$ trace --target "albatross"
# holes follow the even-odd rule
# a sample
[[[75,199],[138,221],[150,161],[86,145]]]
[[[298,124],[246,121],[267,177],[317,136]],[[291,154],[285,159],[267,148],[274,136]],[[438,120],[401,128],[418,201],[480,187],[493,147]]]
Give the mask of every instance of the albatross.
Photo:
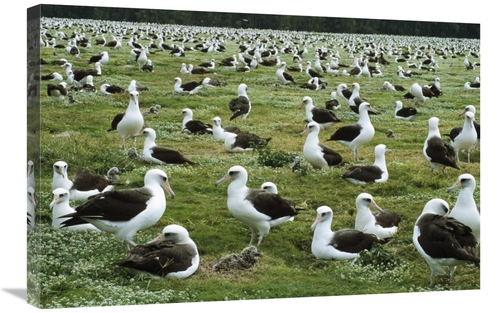
[[[312,253],[317,259],[326,260],[349,260],[359,258],[361,251],[370,249],[374,243],[378,243],[379,239],[375,235],[361,232],[355,229],[342,229],[335,231],[330,230],[333,219],[333,212],[331,208],[327,206],[321,206],[316,209],[317,214],[314,223],[310,226],[314,233],[311,246]]]
[[[117,130],[118,133],[122,139],[122,148],[126,150],[125,139],[129,137],[133,137],[134,139],[134,148],[136,145],[136,139],[133,135],[137,134],[143,127],[144,123],[144,118],[139,108],[139,93],[136,91],[129,91],[129,104],[126,111],[122,113],[117,114],[112,121],[111,126],[108,130],[109,131]]]
[[[248,179],[248,172],[243,166],[235,165],[230,168],[224,176],[215,183],[216,187],[227,181],[230,181],[227,191],[227,206],[231,214],[238,220],[250,228],[251,232],[251,237],[249,245],[252,245],[255,237],[258,236],[258,240],[257,245],[260,245],[264,237],[267,236],[271,228],[281,224],[297,216],[297,212],[289,201],[283,198],[278,194],[269,193],[262,189],[252,189],[246,186]]]
[[[159,236],[145,244],[134,246],[121,261],[113,262],[113,265],[121,266],[126,268],[133,274],[142,274],[147,277],[173,279],[183,279],[188,277],[195,273],[198,268],[200,259],[197,247],[194,241],[190,238],[189,233],[186,228],[176,224],[172,224],[163,228]]]
[[[435,117],[431,117],[428,121],[428,134],[423,147],[423,153],[425,158],[429,163],[431,167],[431,171],[437,170],[440,166],[442,169],[443,174],[447,166],[457,169],[459,168],[456,162],[456,155],[453,147],[442,139],[440,133],[438,126],[439,118]]]
[[[135,135],[136,137],[141,136],[145,137],[143,152],[144,159],[149,162],[157,164],[196,164],[188,159],[178,151],[158,146],[155,141],[156,139],[156,131],[151,128],[145,128],[143,131]]]
[[[413,232],[413,244],[417,250],[424,259],[431,269],[430,280],[430,286],[434,285],[435,274],[448,276],[450,281],[457,266],[467,263],[472,263],[479,267],[480,260],[477,254],[477,241],[470,228],[452,217],[448,217],[449,207],[447,202],[439,198],[435,198],[426,203],[421,214],[416,221]]]
[[[222,127],[221,125],[222,121],[220,117],[218,116],[217,116],[212,119],[212,131],[214,138],[215,139],[221,141],[225,141],[228,132],[232,133],[236,134],[240,132],[239,128],[235,126]]]
[[[58,161],[53,164],[53,177],[51,185],[52,190],[63,188],[69,191],[70,195],[70,200],[77,201],[87,200],[90,197],[99,193],[112,190],[114,187],[113,182],[106,177],[99,175],[93,174],[86,170],[79,169],[75,174],[72,179],[69,179],[68,174],[68,164],[64,161]]]
[[[330,99],[326,101],[325,102],[325,108],[329,110],[336,110],[340,109],[341,105],[337,98],[337,93],[336,91],[332,91],[330,95]]]
[[[474,146],[477,140],[477,132],[474,126],[474,112],[466,112],[464,115],[464,122],[463,127],[457,127],[453,128],[448,135],[450,139],[450,143],[455,150],[456,154],[456,161],[459,162],[459,153],[461,149],[466,150],[468,159],[468,163],[470,163],[470,154],[471,150]]]
[[[276,75],[279,81],[282,85],[286,85],[288,84],[295,83],[294,79],[293,78],[289,73],[285,72],[287,64],[285,63],[287,62],[282,62],[280,66],[276,72]]]
[[[460,175],[455,183],[447,189],[448,192],[460,188],[459,194],[455,204],[449,215],[449,216],[454,218],[471,228],[472,231],[479,245],[480,241],[480,214],[473,195],[476,184],[475,178],[470,174],[466,173]]]
[[[180,77],[176,77],[175,79],[174,77],[174,87],[173,94],[189,95],[193,95],[197,93],[203,88],[203,84],[199,82],[193,81],[186,83],[182,83],[182,79]]]
[[[314,169],[320,169],[324,167],[331,166],[335,166],[341,164],[343,160],[341,155],[337,152],[325,145],[320,142],[318,137],[321,128],[319,124],[313,121],[308,123],[301,135],[303,135],[307,132],[308,133],[303,148],[303,153],[306,160],[311,164]]]
[[[164,190],[174,199],[175,194],[170,186],[167,175],[163,170],[157,169],[151,169],[144,175],[144,186],[138,188],[119,190],[115,190],[101,193],[89,199],[89,200],[75,208],[75,212],[61,216],[61,218],[70,218],[63,222],[63,227],[67,227],[79,224],[83,222],[92,224],[102,231],[109,233],[114,234],[116,238],[123,240],[127,249],[137,244],[132,241],[134,235],[139,231],[143,230],[152,226],[163,216],[167,205]]]
[[[251,151],[257,148],[259,148],[267,145],[272,138],[271,137],[263,138],[255,134],[251,133],[247,131],[241,131],[237,133],[227,132],[224,141],[224,146],[227,152],[240,152]]]
[[[383,210],[374,200],[371,194],[367,193],[360,193],[356,199],[356,210],[355,229],[367,233],[376,235],[379,240],[384,243],[392,239],[398,231],[398,227],[400,220],[400,216],[396,213]],[[370,209],[370,207],[375,208],[377,212],[373,213]]]
[[[299,108],[300,110],[303,106],[305,109],[305,113],[307,122],[311,122],[313,121],[317,122],[321,129],[326,129],[333,125],[333,124],[341,121],[333,112],[327,109],[323,108],[319,108],[314,105],[311,97],[305,96],[303,98]]]
[[[349,106],[352,111],[358,114],[359,114],[359,108],[360,104],[367,101],[363,99],[360,95],[359,90],[360,92],[360,85],[356,82],[352,84],[352,88],[353,88],[351,96],[348,101]],[[372,108],[373,109],[368,112],[370,114],[378,114],[380,113],[376,110]]]
[[[194,120],[193,117],[193,112],[192,110],[188,108],[184,108],[179,114],[176,115],[181,116],[183,116],[182,128],[182,132],[189,134],[212,134],[212,129],[210,125],[203,122],[199,120]]]
[[[475,130],[476,128],[477,137],[477,141],[479,144],[480,138],[480,125],[476,120],[476,109],[474,105],[467,105],[464,109],[459,115],[461,116],[465,114],[465,113],[469,111],[473,113],[474,113],[474,120],[473,122]]]
[[[368,142],[374,137],[375,131],[374,127],[371,123],[370,118],[368,114],[369,111],[376,112],[369,103],[363,102],[359,107],[359,118],[357,123],[340,127],[332,134],[328,140],[332,141],[336,141],[346,146],[350,149],[353,154],[354,160],[355,162],[359,161],[358,150],[359,146]]]
[[[247,94],[247,90],[248,88],[246,84],[240,84],[238,87],[238,97],[231,99],[229,103],[229,109],[233,114],[230,118],[231,121],[240,116],[241,116],[243,122],[245,122],[251,110],[251,102]]]
[[[63,188],[57,188],[52,191],[53,195],[53,199],[49,206],[52,210],[52,227],[53,227],[58,229],[62,227],[64,221],[70,218],[61,218],[61,216],[75,212],[75,209],[69,205],[70,197],[70,192]],[[83,223],[67,227],[67,229],[72,230],[86,230],[101,231],[93,225],[89,223],[82,221]]]
[[[27,191],[27,225],[33,227],[35,226],[35,207],[36,209],[35,194],[34,187],[29,185],[28,184]]]
[[[386,151],[391,151],[383,144],[378,144],[374,149],[375,160],[373,165],[359,165],[350,167],[343,173],[341,177],[345,180],[353,184],[360,185],[364,185],[368,183],[382,183],[387,181],[389,176],[386,164],[385,155]]]
[[[394,115],[395,119],[408,121],[412,121],[418,113],[416,109],[411,107],[403,107],[403,105],[401,101],[397,100],[396,102],[395,100],[395,108]]]
[[[47,95],[51,97],[54,102],[58,97],[60,100],[64,100],[66,95],[68,94],[67,86],[67,82],[61,82],[56,85],[52,84],[48,84],[47,87]]]

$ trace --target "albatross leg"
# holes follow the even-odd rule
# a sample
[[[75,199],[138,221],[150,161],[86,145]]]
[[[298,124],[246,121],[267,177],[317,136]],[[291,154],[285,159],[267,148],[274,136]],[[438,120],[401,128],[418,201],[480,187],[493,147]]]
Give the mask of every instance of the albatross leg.
[[[132,246],[133,247],[137,246],[137,244],[131,240],[125,239],[124,241],[125,247],[128,249],[126,250],[130,250]]]

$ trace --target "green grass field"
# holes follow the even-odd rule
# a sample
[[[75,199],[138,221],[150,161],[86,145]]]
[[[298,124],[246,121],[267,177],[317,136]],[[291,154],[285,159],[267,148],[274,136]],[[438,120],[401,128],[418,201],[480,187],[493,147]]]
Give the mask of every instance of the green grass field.
[[[309,50],[302,62],[314,61],[314,49],[322,47],[341,54],[341,63],[351,65],[353,61],[343,45],[350,38],[358,48],[368,42],[396,51],[393,57],[386,56],[390,64],[382,67],[383,77],[325,76],[326,89],[311,91],[295,86],[280,86],[275,75],[277,67],[260,66],[247,74],[217,65],[214,73],[206,75],[180,74],[181,63],[196,65],[214,58],[218,62],[239,52],[238,44],[251,38],[224,37],[225,52],[209,53],[186,50],[185,57],[176,57],[157,49],[149,49],[154,73],[140,71],[126,43],[135,29],[146,29],[146,25],[122,24],[127,30],[121,51],[96,45],[92,37],[92,47],[80,47],[80,59],[67,55],[63,49],[41,47],[41,58],[49,62],[65,57],[77,69],[92,68],[86,60],[104,49],[109,52],[110,60],[94,80],[97,90],[105,82],[127,88],[132,79],[149,88],[139,94],[141,111],[158,104],[162,106],[157,115],[145,116],[145,127],[156,129],[158,145],[178,150],[197,164],[192,166],[160,166],[129,158],[121,146],[121,139],[117,133],[107,131],[114,116],[126,110],[129,95],[106,95],[102,93],[71,92],[77,103],[69,104],[68,99],[53,101],[46,93],[47,80],[40,83],[40,124],[36,123],[37,108],[28,100],[28,132],[40,132],[40,150],[36,151],[28,137],[28,156],[41,159],[37,166],[36,227],[28,229],[28,302],[43,308],[142,304],[395,293],[452,290],[475,290],[480,288],[480,270],[471,266],[458,267],[450,284],[446,277],[439,276],[434,287],[429,287],[429,267],[413,246],[412,237],[414,223],[426,202],[437,197],[454,204],[459,191],[446,192],[462,173],[471,173],[476,179],[475,199],[480,205],[480,145],[471,151],[471,163],[466,163],[467,155],[460,153],[460,170],[449,168],[444,172],[432,172],[422,153],[429,117],[439,116],[441,135],[464,123],[459,114],[466,105],[473,104],[477,110],[475,118],[480,123],[480,94],[478,90],[465,90],[464,83],[480,76],[480,67],[467,71],[463,65],[464,55],[479,48],[479,41],[457,39],[329,34],[281,33],[270,31],[257,31],[261,41],[282,47],[281,39],[289,40],[301,47],[304,40]],[[176,197],[168,200],[165,214],[155,226],[135,234],[135,241],[140,244],[151,240],[168,224],[177,223],[188,229],[200,252],[201,263],[197,273],[185,280],[155,280],[129,276],[126,271],[110,264],[126,256],[123,242],[106,233],[75,233],[51,228],[52,166],[58,159],[68,162],[70,177],[80,167],[103,175],[110,167],[117,166],[121,172],[119,188],[142,187],[144,175],[149,168],[161,168],[167,173]],[[386,156],[389,178],[386,183],[354,186],[339,177],[352,162],[352,155],[346,147],[336,142],[326,141],[337,127],[356,122],[357,116],[344,104],[335,114],[343,121],[320,133],[320,140],[341,154],[346,162],[343,166],[314,170],[303,158],[302,149],[305,138],[300,136],[306,114],[299,107],[303,96],[310,96],[318,107],[322,107],[340,83],[360,83],[362,96],[382,114],[370,117],[376,132],[372,141],[359,148],[360,164],[370,164],[374,161],[373,148],[383,142],[391,151]],[[258,188],[265,180],[274,182],[283,196],[294,200],[301,210],[295,220],[273,228],[258,248],[264,255],[255,266],[245,271],[214,273],[211,267],[225,254],[241,251],[250,241],[250,230],[231,216],[226,205],[228,183],[215,188],[214,183],[233,165],[243,165],[249,173],[248,187]],[[315,259],[310,250],[312,235],[310,228],[319,206],[328,205],[334,212],[333,230],[354,227],[356,196],[362,192],[370,193],[382,208],[400,213],[402,220],[397,235],[392,241],[353,264],[347,261],[323,261]],[[192,108],[195,118],[210,124],[213,117],[221,116],[223,126],[234,125],[263,137],[273,137],[266,148],[250,152],[228,153],[222,144],[209,135],[186,135],[181,132],[182,116],[177,116],[183,108]],[[384,81],[404,86],[408,90],[412,83],[428,84],[440,77],[443,95],[415,106],[420,114],[411,123],[394,119],[394,102],[400,99],[406,107],[414,104],[402,98],[405,92],[379,91]],[[416,70],[420,75],[404,80],[396,76],[397,65],[394,60],[398,52],[408,50],[431,54],[440,62],[436,72]],[[173,95],[173,79],[180,76],[184,82],[199,81],[208,76],[225,81],[227,86],[201,89],[198,94],[190,96]],[[240,83],[247,84],[252,110],[245,124],[239,119],[230,122],[229,100],[237,96],[237,88]],[[91,35],[93,25],[89,22],[62,29],[68,36],[76,29]],[[45,65],[40,68],[40,75],[65,71],[60,66]],[[302,170],[292,173],[290,168],[294,155],[302,156]],[[456,54],[440,60],[437,51],[447,47],[456,47]],[[212,29],[194,33],[197,41],[219,34]],[[308,80],[306,73],[291,73],[300,85]],[[292,54],[280,54],[281,60],[293,66]],[[142,154],[143,139],[137,139],[137,151]],[[147,45],[150,40],[146,33],[138,42]],[[391,128],[396,138],[387,138],[385,134]],[[266,166],[269,162],[282,163],[279,167]],[[193,31],[188,27],[181,27],[178,32]],[[480,62],[479,58],[469,57],[470,62]],[[127,140],[127,148],[133,146],[133,140]],[[193,47],[196,43],[186,42],[185,47]],[[164,43],[174,43],[169,35]]]

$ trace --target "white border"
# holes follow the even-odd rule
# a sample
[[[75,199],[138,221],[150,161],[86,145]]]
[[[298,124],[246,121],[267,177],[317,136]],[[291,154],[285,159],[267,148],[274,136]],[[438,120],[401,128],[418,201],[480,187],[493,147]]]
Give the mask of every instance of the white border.
[[[496,222],[500,210],[500,206],[493,201],[492,197],[496,183],[493,176],[497,170],[491,170],[497,152],[493,144],[500,142],[491,132],[495,130],[487,125],[494,123],[500,104],[491,90],[496,82],[495,68],[487,68],[488,64],[496,67],[498,30],[495,2],[482,0],[462,3],[454,1],[413,2],[388,0],[344,2],[336,1],[304,3],[298,1],[290,2],[254,0],[241,2],[233,1],[208,1],[152,2],[146,6],[127,0],[102,2],[89,0],[85,2],[70,3],[61,1],[52,1],[46,4],[124,7],[135,8],[228,12],[237,12],[381,19],[481,23],[481,84],[481,123],[486,129],[483,133],[481,167],[487,170],[481,173],[482,238],[481,291],[447,292],[431,292],[427,293],[324,297],[269,300],[255,300],[243,302],[216,302],[118,307],[58,309],[57,312],[136,312],[142,310],[161,310],[189,312],[211,310],[228,311],[233,309],[250,308],[254,311],[282,308],[291,312],[308,310],[384,312],[392,310],[413,310],[435,312],[443,310],[458,309],[462,312],[490,312],[489,300],[494,299],[495,283],[498,276],[497,263]],[[32,1],[11,1],[2,10],[2,92],[1,113],[4,123],[0,123],[2,129],[1,169],[2,215],[1,220],[1,248],[0,305],[12,312],[14,308],[29,312],[38,310],[26,304],[23,292],[26,280],[25,251],[26,247],[24,227],[12,227],[19,221],[24,221],[24,190],[14,186],[24,186],[26,150],[25,68],[26,64],[26,12],[27,8],[41,3]],[[16,90],[10,94],[11,86]],[[50,313],[56,310],[43,310]]]

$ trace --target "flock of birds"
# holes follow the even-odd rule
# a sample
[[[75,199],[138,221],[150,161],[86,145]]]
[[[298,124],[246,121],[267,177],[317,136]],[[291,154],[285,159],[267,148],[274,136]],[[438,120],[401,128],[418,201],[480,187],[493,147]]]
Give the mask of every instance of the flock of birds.
[[[113,263],[131,270],[161,277],[185,278],[197,271],[200,259],[197,247],[186,229],[179,225],[167,225],[158,237],[144,244],[136,244],[133,239],[135,234],[156,224],[164,214],[167,205],[166,194],[175,197],[166,172],[159,168],[149,169],[145,175],[143,188],[115,189],[120,171],[112,167],[104,177],[80,169],[70,180],[66,161],[58,161],[53,164],[53,200],[50,204],[53,215],[53,226],[57,228],[90,229],[113,234],[124,242],[128,252],[123,260]],[[237,34],[226,34],[228,40],[239,40],[241,52],[217,62],[215,57],[197,67],[180,62],[180,75],[173,79],[173,95],[192,96],[206,88],[226,86],[222,80],[208,77],[199,81],[182,82],[181,74],[213,74],[216,66],[231,68],[238,72],[257,71],[259,67],[275,67],[276,86],[297,86],[306,90],[326,89],[328,77],[353,76],[360,79],[383,76],[382,71],[389,63],[384,57],[402,58],[401,53],[394,55],[381,48],[367,43],[356,57],[354,44],[346,42],[344,48],[350,55],[352,66],[340,64],[340,55],[323,46],[311,51],[314,59],[305,61],[309,56],[306,43],[301,51],[288,42],[281,47],[258,41],[252,45],[235,38]],[[305,110],[303,157],[314,170],[347,163],[340,154],[320,141],[319,133],[342,121],[333,112],[345,104],[357,117],[357,122],[336,128],[328,140],[345,145],[352,152],[352,163],[341,176],[347,182],[358,185],[387,182],[389,176],[384,154],[390,150],[383,143],[375,146],[373,165],[360,164],[359,147],[374,139],[375,131],[370,116],[382,114],[360,95],[361,84],[356,82],[350,88],[344,83],[339,84],[323,108],[316,106],[310,96],[303,96],[300,108]],[[80,92],[100,92],[107,95],[129,93],[128,109],[113,118],[108,132],[117,132],[125,151],[127,139],[133,138],[135,150],[137,137],[145,138],[141,158],[153,164],[197,164],[179,152],[156,144],[157,134],[153,128],[145,127],[144,115],[139,106],[139,94],[148,89],[132,80],[127,89],[105,83],[95,88],[93,78],[103,76],[103,70],[115,53],[126,47],[120,43],[127,35],[119,28],[95,24],[94,29],[94,43],[108,49],[87,59],[95,68],[84,71],[74,69],[68,59],[57,60],[64,72],[44,75],[39,79],[47,81],[47,95],[55,101]],[[436,274],[452,276],[457,265],[468,263],[479,265],[479,209],[473,197],[475,178],[469,174],[462,174],[450,189],[461,188],[453,210],[443,199],[431,199],[414,224],[413,243],[431,269],[431,286]],[[233,268],[248,268],[262,255],[252,244],[260,245],[272,228],[294,219],[300,210],[293,201],[279,194],[276,185],[269,181],[257,189],[247,187],[248,173],[244,166],[234,165],[214,185],[219,186],[227,182],[227,207],[231,215],[250,229],[251,235],[248,250],[241,252],[249,261],[243,265],[232,256],[228,256],[225,265],[215,265],[213,270],[228,269],[228,264],[240,264]],[[317,216],[311,227],[314,231],[311,247],[312,254],[318,259],[349,260],[359,258],[361,252],[376,243],[386,244],[397,234],[401,216],[379,207],[370,194],[363,192],[356,199],[355,228],[332,231],[333,210],[327,206],[317,207]],[[465,150],[470,164],[470,151],[479,145],[479,125],[475,120],[476,109],[471,104],[463,110],[464,124],[448,133],[449,142],[441,138],[437,116],[428,119],[428,135],[423,144],[423,155],[433,171],[449,167],[459,169],[459,151]],[[154,72],[153,63],[149,56],[153,53],[168,53],[180,59],[197,51],[216,56],[225,49],[221,36],[206,39],[194,47],[194,34],[177,30],[180,44],[167,45],[164,41],[166,34],[147,34],[134,28],[127,43],[140,71]],[[223,127],[220,116],[214,116],[210,125],[193,118],[193,110],[186,108],[177,114],[183,118],[181,131],[190,135],[209,135],[222,142],[227,151],[233,153],[249,151],[268,144],[271,138],[263,138],[235,126]],[[91,46],[92,40],[75,31],[71,39],[58,29],[62,21],[42,21],[41,44],[43,49],[56,48],[56,41],[67,40],[66,53],[76,59],[86,57],[78,51],[78,45]],[[240,83],[234,98],[228,104],[232,121],[240,119],[243,126],[250,117],[252,107],[247,84]],[[440,78],[429,84],[413,83],[403,98],[416,104],[423,104],[428,100],[442,95]],[[404,58],[407,65],[418,56],[421,71],[426,64],[430,73],[440,68],[434,57],[439,54],[441,58],[456,57],[457,53],[447,48],[438,48],[429,56],[418,49]],[[34,227],[34,162],[28,161],[28,224]],[[405,107],[399,99],[395,104],[394,119],[412,121],[418,113],[414,107]],[[401,80],[409,79],[418,73],[399,66],[394,76]],[[403,87],[384,81],[380,91],[407,91]],[[304,72],[310,80],[302,85],[293,78],[292,71]],[[293,68],[279,58],[291,53],[298,66]],[[139,44],[139,38],[157,38],[158,44],[152,39],[149,45]],[[464,84],[465,89],[479,88],[479,81]],[[464,66],[468,72],[480,66],[478,62]],[[292,171],[300,167],[300,157],[295,157]],[[30,84],[34,81],[29,77],[28,97],[34,95]],[[70,200],[83,202],[73,209]],[[468,53],[476,53],[475,47],[468,47]],[[320,63],[331,57],[326,67]],[[187,43],[193,43],[193,49],[185,48]],[[372,69],[369,65],[373,59],[376,64]]]

